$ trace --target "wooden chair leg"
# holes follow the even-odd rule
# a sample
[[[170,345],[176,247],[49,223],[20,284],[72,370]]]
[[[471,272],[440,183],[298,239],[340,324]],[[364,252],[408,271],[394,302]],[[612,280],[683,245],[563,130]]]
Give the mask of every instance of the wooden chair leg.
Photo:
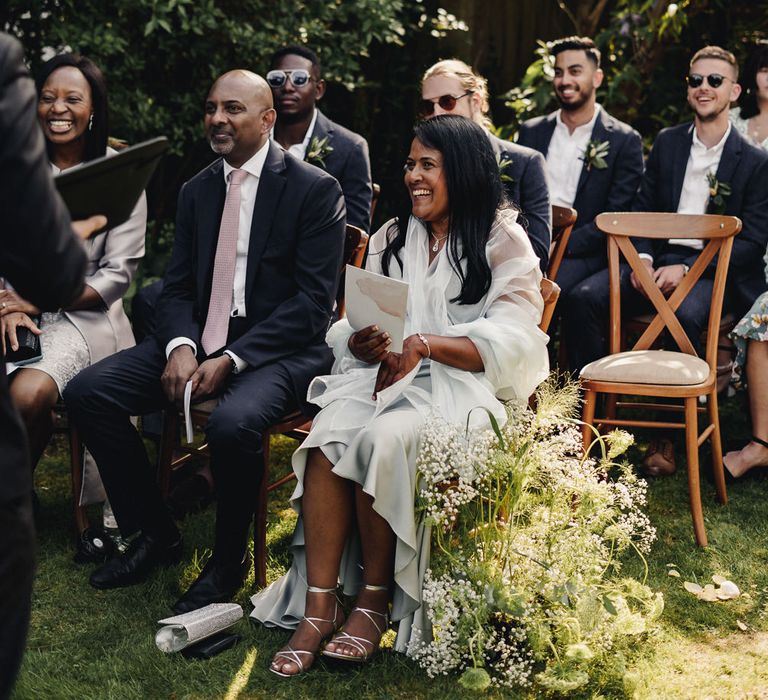
[[[584,402],[582,412],[582,429],[583,449],[586,455],[590,446],[594,439],[594,434],[593,427],[595,412],[597,393],[594,391],[586,390],[584,397]]]
[[[700,488],[698,437],[698,423],[697,398],[685,398],[686,448],[689,494],[690,507],[696,543],[700,546],[707,546],[707,537],[704,522]]]
[[[169,493],[172,468],[173,454],[176,445],[176,441],[178,433],[179,415],[175,407],[168,407],[163,412],[162,429],[159,446],[158,469],[158,484],[163,498],[167,500]]]
[[[723,453],[720,429],[718,407],[717,391],[715,388],[708,397],[708,415],[709,421],[713,426],[713,431],[711,435],[712,465],[718,501],[722,504],[727,504],[728,501],[724,471],[723,460],[722,461]]]
[[[269,470],[270,432],[266,431],[262,439],[262,451],[264,456],[262,477],[260,481],[257,503],[254,516],[254,572],[255,584],[258,589],[266,586],[266,542],[267,520],[267,497],[269,478]]]
[[[78,534],[82,534],[89,526],[86,507],[79,505],[82,488],[83,472],[83,458],[84,452],[81,439],[76,427],[70,423],[69,428],[71,480],[74,518]]]

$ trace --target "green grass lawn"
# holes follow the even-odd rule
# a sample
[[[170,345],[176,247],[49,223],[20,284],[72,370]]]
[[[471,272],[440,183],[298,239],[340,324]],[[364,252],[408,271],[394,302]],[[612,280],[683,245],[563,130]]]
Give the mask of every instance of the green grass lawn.
[[[170,614],[169,606],[194,578],[212,540],[212,509],[187,519],[183,525],[186,552],[184,564],[161,571],[144,584],[124,590],[98,592],[86,583],[92,566],[73,564],[73,535],[70,512],[67,453],[58,437],[37,471],[36,482],[40,499],[38,568],[28,648],[14,698],[90,699],[185,698],[332,698],[361,700],[369,698],[464,698],[467,694],[452,677],[430,681],[414,663],[386,649],[365,666],[327,664],[322,662],[301,678],[281,679],[266,670],[272,655],[288,638],[287,632],[264,629],[243,619],[235,629],[244,638],[238,646],[209,661],[188,661],[179,655],[165,655],[154,647],[155,621]],[[658,632],[640,648],[628,675],[627,698],[768,698],[768,478],[756,478],[729,486],[729,505],[715,504],[713,486],[703,479],[702,488],[709,548],[695,548],[688,508],[685,470],[679,468],[675,476],[650,483],[648,512],[659,536],[648,559],[650,587],[664,592],[666,606]],[[290,484],[270,498],[269,577],[275,579],[286,568],[293,515],[287,504]],[[705,603],[682,589],[683,580],[707,583],[715,573],[732,579],[746,595],[727,602]],[[749,435],[742,395],[722,405],[725,441]],[[284,438],[273,447],[274,469],[286,469],[293,442]],[[250,612],[251,579],[236,599]],[[629,560],[624,571],[640,578],[644,574],[640,561]],[[667,576],[668,564],[674,564],[682,578]],[[683,467],[682,445],[677,443],[678,466]],[[641,451],[634,449],[629,457],[637,462]]]

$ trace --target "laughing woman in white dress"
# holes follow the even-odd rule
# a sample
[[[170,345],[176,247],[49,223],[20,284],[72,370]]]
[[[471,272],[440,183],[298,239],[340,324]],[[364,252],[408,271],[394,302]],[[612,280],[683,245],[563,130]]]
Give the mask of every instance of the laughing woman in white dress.
[[[538,261],[523,229],[516,222],[516,213],[506,202],[494,154],[483,128],[463,117],[441,116],[417,126],[405,168],[405,183],[411,198],[411,213],[386,223],[371,239],[367,269],[409,283],[406,336],[401,353],[388,352],[389,338],[371,326],[355,333],[344,319],[334,325],[326,338],[336,357],[332,375],[316,378],[309,389],[309,400],[322,407],[306,440],[291,461],[299,481],[291,501],[300,514],[292,543],[293,565],[286,575],[253,598],[255,618],[267,624],[296,630],[286,646],[275,657],[269,669],[281,676],[297,675],[311,666],[324,643],[322,654],[347,661],[365,661],[377,648],[389,618],[400,623],[396,648],[404,651],[412,628],[420,616],[422,582],[429,555],[429,531],[415,519],[414,502],[419,434],[424,422],[435,418],[464,423],[471,408],[485,407],[503,424],[506,415],[500,398],[527,398],[548,371],[546,337],[537,327],[543,309]],[[334,595],[338,582],[357,602],[346,621]],[[488,420],[485,411],[471,412],[478,425]]]
[[[92,237],[84,243],[88,257],[84,292],[70,306],[57,312],[42,314],[39,331],[31,319],[40,311],[9,289],[0,289],[0,328],[7,350],[14,349],[17,327],[26,327],[40,335],[42,359],[17,369],[10,375],[10,393],[23,418],[29,438],[32,465],[37,463],[50,438],[53,426],[52,410],[69,380],[85,367],[117,351],[134,345],[134,337],[121,303],[144,253],[147,208],[143,194],[129,220],[120,226]],[[61,54],[44,64],[38,84],[38,118],[45,137],[48,154],[53,174],[116,151],[107,148],[107,97],[105,80],[99,68],[89,59],[73,54]]]

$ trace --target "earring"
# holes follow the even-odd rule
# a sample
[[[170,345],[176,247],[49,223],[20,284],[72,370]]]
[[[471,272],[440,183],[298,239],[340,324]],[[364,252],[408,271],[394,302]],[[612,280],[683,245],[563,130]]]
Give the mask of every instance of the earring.
[[[93,121],[94,115],[92,112],[90,115],[88,127],[88,130],[91,131],[93,127]]]

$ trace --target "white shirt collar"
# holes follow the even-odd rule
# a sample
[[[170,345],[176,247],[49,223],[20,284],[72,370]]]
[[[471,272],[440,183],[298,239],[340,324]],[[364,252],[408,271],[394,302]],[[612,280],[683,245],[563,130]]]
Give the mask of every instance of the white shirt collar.
[[[710,148],[709,148],[699,139],[694,123],[693,129],[692,144],[702,149],[707,152],[718,152],[722,150],[728,137],[730,134],[732,126],[731,122],[729,120],[727,128],[723,136],[719,142]]]
[[[599,103],[596,103],[593,115],[589,122],[579,126],[574,129],[574,133],[588,129],[591,132],[594,127],[595,123],[600,112],[601,107]],[[562,109],[558,109],[556,113],[556,125],[568,130],[568,126],[562,121]]]
[[[271,140],[267,139],[262,147],[247,161],[238,169],[244,170],[251,175],[260,178],[267,156]],[[228,182],[230,173],[237,168],[232,167],[224,158],[223,163],[223,171],[225,182]]]
[[[290,149],[300,149],[305,154],[308,147],[317,122],[318,111],[315,107],[313,110],[313,115],[307,130],[301,143],[292,145],[287,149],[283,149],[290,151]],[[274,141],[274,125],[270,133],[270,138]]]

